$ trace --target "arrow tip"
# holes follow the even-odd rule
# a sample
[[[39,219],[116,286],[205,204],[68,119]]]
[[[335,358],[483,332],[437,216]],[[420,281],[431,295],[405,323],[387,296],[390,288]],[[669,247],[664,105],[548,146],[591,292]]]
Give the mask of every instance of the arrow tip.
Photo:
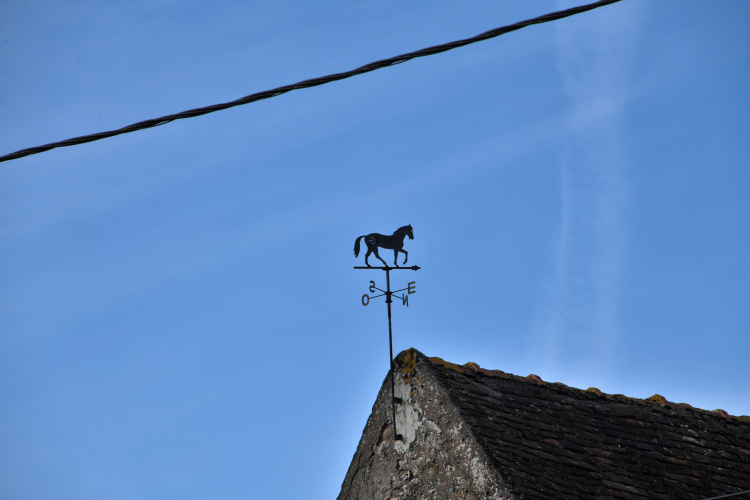
[[[414,265],[416,266],[412,266],[412,269],[415,271],[419,270],[420,268],[421,267]]]

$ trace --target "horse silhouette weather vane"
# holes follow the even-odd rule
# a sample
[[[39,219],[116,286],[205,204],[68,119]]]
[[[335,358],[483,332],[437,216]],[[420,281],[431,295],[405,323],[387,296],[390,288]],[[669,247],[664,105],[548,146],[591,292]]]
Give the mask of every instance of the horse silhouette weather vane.
[[[382,292],[378,295],[370,296],[365,293],[362,297],[362,305],[367,306],[371,299],[384,296],[387,306],[389,334],[390,366],[390,374],[392,398],[391,400],[394,435],[394,440],[403,440],[401,435],[396,432],[395,405],[402,404],[401,398],[395,398],[394,367],[393,359],[391,310],[392,296],[399,291],[404,293],[400,296],[395,296],[402,300],[402,304],[408,306],[408,295],[414,294],[416,290],[414,281],[408,283],[407,288],[391,291],[390,286],[390,270],[420,270],[419,266],[399,267],[398,262],[399,251],[404,254],[404,265],[408,260],[408,252],[403,247],[405,238],[414,239],[412,226],[408,225],[400,228],[391,235],[385,235],[374,233],[358,237],[355,242],[354,251],[355,258],[359,256],[360,250],[360,240],[364,239],[367,249],[365,260],[366,266],[362,267],[355,266],[354,269],[373,269],[384,270],[386,274],[386,289],[382,290],[376,286],[375,282],[371,280],[369,289],[370,293]],[[394,267],[390,267],[378,254],[378,248],[394,250]],[[385,267],[371,267],[367,259],[372,253],[383,263]]]

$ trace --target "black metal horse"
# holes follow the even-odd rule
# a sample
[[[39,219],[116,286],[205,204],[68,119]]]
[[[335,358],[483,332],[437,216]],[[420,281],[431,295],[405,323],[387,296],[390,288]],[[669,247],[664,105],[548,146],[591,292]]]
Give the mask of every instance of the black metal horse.
[[[365,264],[369,267],[371,267],[368,262],[368,256],[372,253],[388,267],[387,263],[378,255],[378,247],[394,250],[394,258],[395,266],[399,267],[397,263],[398,253],[402,251],[405,255],[404,265],[408,260],[408,252],[403,249],[404,238],[408,235],[409,239],[414,239],[412,226],[408,225],[402,227],[397,230],[391,236],[374,233],[358,237],[355,242],[354,251],[355,257],[358,257],[360,250],[360,241],[363,237],[367,246],[367,252],[365,256]]]

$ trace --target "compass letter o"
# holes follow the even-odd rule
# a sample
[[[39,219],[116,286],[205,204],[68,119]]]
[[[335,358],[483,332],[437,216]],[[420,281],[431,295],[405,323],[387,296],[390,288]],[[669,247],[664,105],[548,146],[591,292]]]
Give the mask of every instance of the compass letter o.
[[[369,299],[370,299],[368,295],[366,294],[365,293],[362,297],[362,302],[363,306],[367,306],[369,303]]]

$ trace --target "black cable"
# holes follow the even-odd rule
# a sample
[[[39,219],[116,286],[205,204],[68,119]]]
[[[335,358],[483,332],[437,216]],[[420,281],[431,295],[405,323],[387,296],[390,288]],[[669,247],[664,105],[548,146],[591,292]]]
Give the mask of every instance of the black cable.
[[[154,119],[142,121],[119,129],[83,136],[17,151],[0,157],[0,162],[16,159],[50,150],[56,148],[77,145],[165,124],[178,119],[190,118],[273,97],[295,90],[313,87],[340,80],[404,62],[412,59],[436,54],[481,41],[493,38],[531,25],[540,24],[567,17],[621,1],[622,0],[601,0],[594,3],[551,13],[528,20],[491,30],[474,37],[431,47],[371,63],[350,71],[312,79],[249,95],[233,101],[194,109]]]

